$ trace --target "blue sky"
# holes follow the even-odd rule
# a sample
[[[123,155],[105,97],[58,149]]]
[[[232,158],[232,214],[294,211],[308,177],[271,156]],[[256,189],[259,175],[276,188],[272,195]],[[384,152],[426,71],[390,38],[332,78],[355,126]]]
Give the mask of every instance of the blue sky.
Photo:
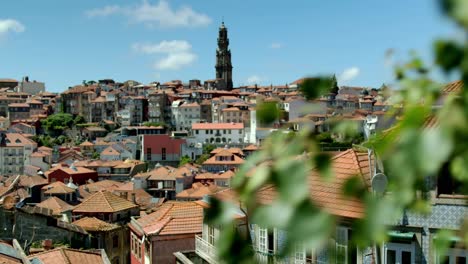
[[[436,1],[424,0],[398,0],[386,1],[364,0],[308,0],[286,1],[265,0],[249,1],[208,0],[186,1],[173,0],[71,1],[57,1],[49,0],[33,1],[20,0],[16,1],[0,1],[0,30],[0,78],[12,78],[19,79],[27,74],[32,79],[46,82],[47,90],[58,92],[86,80],[112,78],[117,81],[136,80],[141,82],[197,79],[204,80],[214,78],[216,40],[219,26],[223,17],[229,33],[232,56],[234,85],[243,85],[257,82],[264,85],[289,83],[303,76],[336,73],[340,84],[379,87],[383,82],[392,82],[391,68],[385,58],[385,52],[390,48],[394,50],[394,62],[408,58],[409,50],[416,50],[426,60],[431,61],[432,41],[438,37],[456,38],[459,34],[453,24],[440,14]]]

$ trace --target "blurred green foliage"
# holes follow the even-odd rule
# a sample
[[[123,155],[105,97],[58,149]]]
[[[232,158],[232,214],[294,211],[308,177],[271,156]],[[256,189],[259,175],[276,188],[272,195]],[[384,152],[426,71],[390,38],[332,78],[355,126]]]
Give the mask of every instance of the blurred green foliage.
[[[446,40],[439,40],[434,43],[435,67],[426,65],[418,56],[412,53],[408,62],[396,66],[394,72],[397,82],[391,114],[398,114],[398,123],[394,128],[374,135],[362,145],[372,150],[382,162],[389,182],[386,195],[374,195],[354,178],[348,179],[342,191],[344,195],[356,197],[364,201],[365,217],[349,223],[353,230],[352,245],[362,248],[386,241],[388,224],[402,218],[403,214],[408,212],[426,214],[431,206],[430,196],[420,194],[427,192],[426,178],[437,179],[438,175],[447,176],[450,171],[465,191],[468,179],[468,105],[468,41],[462,43]],[[334,178],[333,173],[330,169],[330,158],[320,153],[319,141],[328,142],[326,135],[317,137],[305,129],[292,137],[285,133],[274,133],[262,144],[262,150],[251,155],[238,172],[232,182],[248,220],[267,228],[274,227],[287,232],[287,240],[280,254],[284,256],[294,254],[294,246],[300,243],[310,248],[325,245],[334,232],[338,218],[320,209],[310,198],[308,187],[306,183],[309,171],[315,167],[325,179]],[[214,224],[222,227],[218,248],[219,257],[226,263],[248,263],[254,260],[251,239],[236,232],[230,213],[233,205],[213,199],[206,218]],[[458,0],[440,0],[441,6],[444,13],[458,24],[466,34],[468,30],[468,1]],[[429,79],[430,69],[439,68],[448,74],[460,74],[460,79],[464,82],[463,89],[456,94],[442,94],[442,86]],[[300,90],[309,101],[328,93],[334,86],[333,77],[305,78]],[[442,254],[449,244],[450,236],[456,235],[464,240],[460,243],[468,244],[468,223],[463,223],[460,231],[440,231],[433,247]],[[260,123],[270,124],[278,119],[277,103],[267,102],[257,106],[257,117]],[[278,194],[276,199],[269,205],[258,204],[256,193],[266,186],[274,186]],[[353,138],[358,134],[356,123],[338,121],[332,132]],[[429,118],[436,118],[436,125],[424,127]],[[434,108],[434,104],[443,96],[445,101],[442,106]]]

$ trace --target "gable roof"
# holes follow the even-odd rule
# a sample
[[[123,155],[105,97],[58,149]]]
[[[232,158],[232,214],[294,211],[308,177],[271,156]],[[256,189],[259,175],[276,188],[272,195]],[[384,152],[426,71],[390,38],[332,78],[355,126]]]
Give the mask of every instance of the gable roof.
[[[74,189],[67,186],[67,185],[60,181],[57,181],[42,187],[41,189],[44,190],[44,194],[67,194],[75,192],[75,190]]]
[[[202,199],[204,196],[213,194],[220,190],[225,189],[225,188],[220,187],[213,184],[205,185],[201,183],[193,183],[192,188],[186,189],[176,195],[176,198],[181,199]]]
[[[346,181],[354,176],[358,175],[367,189],[370,186],[371,174],[369,167],[369,160],[367,152],[362,152],[350,149],[335,156],[331,160],[331,168],[334,174],[334,179],[327,181],[321,177],[317,169],[312,169],[308,177],[307,182],[309,189],[310,197],[317,205],[333,215],[350,218],[361,218],[364,214],[364,205],[357,197],[345,197],[342,193],[342,189]],[[270,204],[277,198],[277,189],[273,186],[266,186],[257,192],[258,201],[262,204]]]
[[[112,213],[130,209],[138,207],[138,206],[131,202],[110,192],[106,191],[100,191],[91,195],[74,209],[73,212],[80,213],[78,212],[95,213]]]
[[[105,222],[97,218],[93,217],[85,217],[80,219],[73,222],[72,224],[82,227],[84,230],[89,231],[108,231],[119,228],[119,226],[118,225]]]
[[[195,202],[181,202],[171,201],[163,204],[156,211],[137,220],[131,223],[130,227],[136,224],[139,229],[143,230],[146,235],[163,235],[186,234],[196,234],[202,232],[203,218],[203,208]]]
[[[39,253],[28,256],[29,260],[33,263],[52,264],[60,264],[64,263],[71,264],[97,264],[104,263],[103,259],[100,253],[96,252],[87,251],[67,248],[59,248]]]
[[[51,209],[54,215],[59,215],[64,212],[73,210],[73,206],[72,206],[59,198],[58,198],[54,196],[47,199],[36,205],[38,207],[44,208]]]

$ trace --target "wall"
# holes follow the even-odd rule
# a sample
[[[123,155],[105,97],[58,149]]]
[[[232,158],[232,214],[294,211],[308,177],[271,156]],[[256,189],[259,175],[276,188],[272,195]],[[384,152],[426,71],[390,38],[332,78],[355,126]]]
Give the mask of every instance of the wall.
[[[57,242],[70,245],[79,248],[83,247],[85,248],[89,246],[89,241],[87,235],[74,232],[56,226],[57,220],[51,217],[35,214],[30,214],[17,210],[6,210],[0,206],[0,237],[5,238],[15,238],[22,244],[27,240],[40,241],[46,239],[52,239],[55,244]]]
[[[173,263],[175,258],[173,254],[174,252],[191,250],[195,250],[195,234],[187,234],[189,235],[157,236],[155,237],[152,244],[152,259],[153,263]]]

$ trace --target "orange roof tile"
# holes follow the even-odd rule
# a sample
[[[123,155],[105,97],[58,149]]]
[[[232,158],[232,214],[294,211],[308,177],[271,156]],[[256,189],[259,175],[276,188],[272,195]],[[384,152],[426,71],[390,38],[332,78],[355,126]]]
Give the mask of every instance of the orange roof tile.
[[[194,183],[191,188],[185,190],[181,192],[176,195],[176,198],[181,199],[202,199],[205,195],[210,195],[224,188],[212,184],[206,185],[204,185],[200,183]]]
[[[59,248],[51,250],[31,255],[27,256],[29,260],[38,260],[44,264],[61,264],[65,263],[70,264],[104,264],[103,258],[100,253],[96,252],[88,251],[66,248]],[[38,261],[33,262],[37,263]]]
[[[100,191],[93,194],[86,199],[73,210],[73,212],[100,213],[112,213],[134,208],[139,207],[131,202],[110,192],[106,191]]]
[[[108,231],[113,230],[119,228],[119,226],[118,225],[105,222],[97,218],[93,217],[85,217],[80,219],[73,222],[72,224],[82,227],[84,230],[89,231]]]
[[[154,212],[148,215],[142,217],[136,221],[131,223],[129,226],[136,225],[145,232],[146,235],[163,235],[186,234],[196,234],[202,232],[203,218],[203,208],[195,202],[179,202],[171,201],[163,204]]]
[[[316,169],[312,170],[308,178],[308,183],[311,199],[319,206],[330,213],[338,216],[352,218],[361,218],[364,214],[364,205],[358,198],[352,197],[345,197],[342,193],[342,189],[346,181],[352,177],[358,175],[361,179],[364,185],[369,189],[371,176],[369,166],[369,161],[367,152],[361,152],[350,149],[333,157],[331,167],[335,177],[330,181],[326,181],[321,177]],[[258,201],[263,204],[268,204],[274,201],[278,195],[275,186],[266,186],[257,192]]]
[[[42,190],[46,190],[43,192],[46,194],[67,194],[75,192],[75,190],[69,187],[65,184],[62,182],[58,181],[47,185],[41,188]]]
[[[59,215],[64,212],[73,210],[73,206],[72,206],[59,198],[55,197],[51,197],[47,199],[36,205],[38,207],[44,208],[51,209],[54,215]]]
[[[193,124],[192,125],[192,129],[236,129],[243,129],[244,127],[243,123],[195,123]]]

